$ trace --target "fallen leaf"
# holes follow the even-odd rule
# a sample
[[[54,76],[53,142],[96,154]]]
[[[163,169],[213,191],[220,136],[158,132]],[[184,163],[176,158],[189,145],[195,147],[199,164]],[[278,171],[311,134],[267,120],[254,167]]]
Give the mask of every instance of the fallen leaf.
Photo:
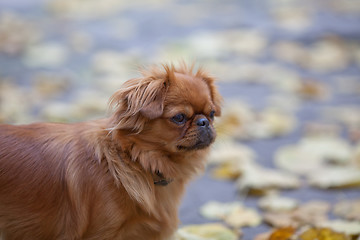
[[[11,79],[0,79],[0,109],[2,121],[6,123],[30,123],[33,119],[31,115],[31,111],[33,110],[33,101],[36,101],[34,96],[30,95],[28,89],[25,89],[11,82]]]
[[[223,203],[215,201],[209,201],[200,208],[200,214],[204,217],[208,219],[215,220],[219,220],[223,219],[232,212],[236,210],[237,209],[241,209],[243,208],[243,204],[241,202],[237,202]]]
[[[247,105],[239,101],[234,102],[229,102],[226,106],[222,112],[222,117],[218,119],[215,126],[217,133],[219,137],[226,136],[236,137],[241,138],[249,138],[246,128],[250,123],[254,121],[255,117],[253,110]]]
[[[295,176],[291,174],[281,171],[273,169],[266,169],[253,164],[248,166],[244,169],[242,177],[237,180],[237,188],[241,191],[250,191],[250,193],[256,193],[263,194],[268,191],[274,189],[294,189],[300,187],[300,180]]]
[[[240,102],[232,102],[224,110],[222,116],[216,124],[216,129],[220,137],[229,136],[240,139],[262,139],[282,136],[292,132],[296,125],[296,119],[292,113],[273,108],[267,108],[262,111],[255,111],[246,105]]]
[[[348,142],[338,137],[328,136],[311,136],[301,139],[301,141],[294,145],[287,145],[283,146],[276,151],[274,159],[275,161],[275,165],[282,169],[299,174],[307,174],[321,169],[327,165],[334,164],[344,165],[350,163],[352,152],[352,148]]]
[[[45,43],[41,43],[28,47],[23,58],[23,61],[26,66],[35,68],[42,67],[48,67],[53,68],[62,66],[67,60],[69,56],[69,52],[65,45],[60,43],[54,42],[47,42]]]
[[[104,17],[109,15],[114,14],[123,8],[125,4],[120,1],[111,0],[107,0],[100,2],[95,0],[91,0],[84,2],[80,0],[55,0],[48,3],[48,8],[56,15],[69,18],[82,19],[90,19]]]
[[[240,228],[246,226],[256,226],[260,224],[262,219],[260,215],[253,209],[244,207],[240,202],[221,203],[215,201],[211,201],[203,205],[200,209],[200,214],[206,218],[213,220],[222,220],[230,226],[234,228]]]
[[[292,227],[296,228],[300,226],[300,224],[298,221],[294,220],[292,214],[289,212],[265,212],[263,216],[263,218],[264,222],[273,227],[278,228],[283,228],[291,226]]]
[[[255,158],[255,154],[253,150],[246,146],[229,140],[220,139],[219,141],[214,144],[212,149],[208,158],[208,165],[216,165],[212,170],[212,177],[219,179],[225,179],[234,180],[240,176],[245,166],[252,163]]]
[[[360,77],[357,75],[340,75],[342,76],[338,76],[333,80],[335,81],[334,86],[334,87],[337,91],[338,94],[349,95],[356,95],[360,94]]]
[[[352,167],[326,167],[313,172],[307,175],[307,180],[311,186],[325,189],[332,188],[341,188],[356,187],[360,186],[360,169]]]
[[[288,134],[293,131],[296,125],[296,120],[294,116],[290,113],[275,109],[268,108],[258,114],[257,120],[248,126],[248,131],[251,136],[255,138],[269,138],[282,136]]]
[[[300,233],[298,237],[299,240],[349,240],[351,239],[343,234],[335,232],[330,229],[324,228],[307,228]]]
[[[237,240],[238,238],[237,234],[236,234],[232,231],[221,224],[215,223],[210,223],[212,224],[191,225],[185,226],[178,229],[175,235],[175,240]]]
[[[327,202],[321,201],[311,201],[303,204],[291,211],[270,211],[264,213],[264,222],[274,227],[280,228],[284,227],[288,227],[290,226],[296,228],[307,225],[313,225],[321,221],[322,222],[328,220],[327,214],[331,206]]]
[[[222,163],[235,162],[246,165],[252,163],[256,157],[255,153],[250,147],[230,140],[220,139],[216,142],[215,142],[211,150],[210,154],[208,158],[208,164],[213,165],[217,165]]]
[[[238,163],[234,161],[232,162],[225,162],[216,167],[212,170],[212,176],[217,179],[228,180],[234,180],[241,176],[242,171],[242,167],[237,164]]]
[[[354,200],[344,200],[339,202],[335,204],[333,211],[334,214],[339,217],[349,220],[353,220],[360,221],[360,199],[356,199]]]
[[[332,120],[345,125],[349,128],[358,128],[359,125],[360,127],[360,109],[358,105],[341,105],[339,106],[328,107],[324,107],[321,114],[324,119],[328,120]]]
[[[312,21],[312,17],[311,13],[308,8],[296,6],[282,6],[278,7],[272,8],[270,10],[272,16],[278,25],[282,28],[288,31],[296,32],[300,32],[305,30],[311,25]]]
[[[311,122],[307,122],[304,128],[305,138],[312,137],[331,137],[335,138],[339,136],[342,129],[338,124],[329,123]]]
[[[299,64],[301,60],[306,58],[307,57],[307,53],[305,47],[301,44],[297,42],[291,41],[283,41],[276,42],[272,49],[273,53],[274,56],[280,60],[294,64]]]
[[[110,50],[103,50],[95,53],[91,60],[92,68],[93,72],[101,76],[118,76],[118,82],[122,83],[123,82],[129,79],[129,76],[135,76],[138,70],[136,67],[139,63],[137,57],[133,54],[116,51]]]
[[[79,53],[84,53],[89,52],[92,47],[94,44],[94,40],[92,36],[88,33],[83,31],[78,31],[71,33],[68,37],[68,41],[70,45],[73,50]]]
[[[268,240],[272,232],[267,232],[265,233],[257,234],[253,240]]]
[[[224,221],[230,226],[235,228],[248,227],[254,227],[260,225],[262,221],[262,217],[255,210],[248,208],[238,208],[226,215]]]
[[[298,90],[298,94],[300,94],[300,96],[306,99],[313,100],[325,99],[329,97],[329,90],[325,84],[318,81],[308,79],[304,79],[306,80],[303,80],[299,89]]]
[[[360,168],[360,140],[359,143],[355,146],[354,151],[354,155],[353,153],[352,159],[353,163],[359,168]]]
[[[360,222],[358,221],[353,221],[337,220],[333,220],[331,221],[326,221],[318,223],[317,224],[319,227],[328,228],[332,230],[340,233],[344,233],[345,235],[352,236],[359,236],[360,234]]]
[[[70,122],[75,120],[73,119],[81,119],[85,116],[81,113],[81,110],[76,108],[75,106],[68,103],[62,102],[48,102],[40,111],[40,116],[44,119],[48,121],[55,122]]]
[[[323,73],[324,72],[331,72],[341,70],[345,68],[349,64],[350,60],[350,54],[347,49],[343,40],[338,37],[330,37],[315,41],[312,45],[306,47],[302,44],[296,42],[286,41],[278,43],[274,46],[274,55],[278,58],[282,60],[302,67],[306,69]]]
[[[307,52],[307,57],[301,61],[301,65],[307,69],[313,70],[319,72],[331,72],[341,70],[347,67],[350,61],[350,54],[347,50],[345,44],[341,38],[337,37],[330,37],[316,42],[311,46]]]
[[[327,215],[330,209],[330,205],[328,202],[322,201],[317,201],[313,200],[308,202],[301,205],[296,209],[292,212],[292,218],[298,222],[301,224],[299,225],[305,225],[310,224],[312,225],[322,221],[324,221],[328,219]]]
[[[250,29],[239,29],[241,30],[235,29],[237,30],[231,30],[220,33],[220,36],[222,36],[223,40],[222,44],[228,52],[236,53],[238,56],[245,57],[243,56],[257,57],[261,56],[264,52],[264,50],[267,45],[267,39],[265,35],[261,32],[256,30]]]
[[[271,95],[268,99],[268,101],[267,101],[270,107],[275,109],[279,109],[284,112],[295,112],[299,109],[301,102],[301,100],[295,95],[291,93],[282,93],[276,92],[276,94]]]
[[[63,94],[64,93],[68,90],[69,90],[71,86],[71,82],[70,78],[65,76],[61,76],[60,74],[55,74],[48,72],[39,72],[34,75],[34,76],[32,80],[34,89],[40,96],[48,98],[48,97],[52,97]]]
[[[276,194],[270,194],[266,196],[259,199],[258,204],[261,209],[265,211],[278,212],[286,211],[290,211],[294,209],[298,206],[298,204],[297,200],[290,198],[280,196]]]
[[[40,39],[40,32],[31,21],[20,16],[13,12],[7,12],[2,11],[0,18],[0,51],[12,55],[16,55],[21,53],[30,45],[36,42]]]
[[[296,231],[295,228],[291,227],[284,227],[286,228],[282,228],[274,230],[271,234],[269,238],[269,240],[286,240],[290,239],[290,238],[295,232]]]

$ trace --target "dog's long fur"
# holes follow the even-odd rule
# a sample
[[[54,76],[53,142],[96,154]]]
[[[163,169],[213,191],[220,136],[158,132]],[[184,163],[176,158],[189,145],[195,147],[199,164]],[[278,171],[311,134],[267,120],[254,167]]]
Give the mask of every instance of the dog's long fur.
[[[214,85],[214,80],[201,70],[194,74],[192,68],[184,64],[178,68],[167,65],[144,71],[141,78],[129,80],[112,97],[110,102],[114,110],[109,118],[94,121],[70,124],[48,123],[40,123],[16,126],[8,125],[0,125],[0,236],[5,240],[43,240],[60,239],[67,240],[78,239],[161,240],[170,238],[178,224],[177,210],[186,184],[192,176],[204,167],[204,159],[208,147],[189,150],[178,150],[176,146],[192,147],[198,137],[194,123],[200,116],[207,116],[211,110],[215,111],[215,115],[219,115],[221,98]],[[192,113],[192,120],[187,122],[185,127],[177,127],[168,119],[179,109]],[[154,181],[154,172],[160,172],[164,178],[173,180],[166,186],[155,186]]]

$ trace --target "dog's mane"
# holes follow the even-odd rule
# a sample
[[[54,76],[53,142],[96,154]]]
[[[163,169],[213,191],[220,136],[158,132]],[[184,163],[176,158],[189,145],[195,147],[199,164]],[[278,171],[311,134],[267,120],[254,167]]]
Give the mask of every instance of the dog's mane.
[[[119,129],[130,129],[136,132],[141,132],[145,124],[149,119],[141,114],[139,114],[141,110],[150,105],[159,95],[164,94],[160,97],[165,97],[167,88],[175,77],[175,73],[179,73],[201,78],[209,84],[213,82],[213,78],[207,75],[208,74],[200,66],[197,71],[194,73],[195,64],[188,65],[183,62],[181,62],[179,67],[176,67],[172,64],[164,64],[160,66],[153,66],[148,69],[142,68],[140,72],[142,76],[138,78],[134,78],[127,81],[123,84],[121,88],[112,95],[109,101],[109,107],[112,112],[111,125],[108,129],[111,131]],[[215,95],[210,88],[212,96],[216,96]],[[164,90],[164,93],[159,92]]]
[[[188,66],[182,62],[178,68],[173,65],[164,64],[160,66],[154,66],[148,69],[144,69],[140,70],[142,77],[131,79],[124,83],[120,89],[110,97],[109,105],[113,112],[110,118],[110,125],[107,130],[112,137],[111,142],[116,142],[121,141],[121,136],[124,132],[131,135],[135,138],[142,130],[149,117],[145,116],[142,111],[150,106],[152,112],[156,106],[151,105],[155,100],[161,102],[165,99],[167,89],[175,77],[177,73],[201,78],[205,81],[212,81],[212,78],[208,76],[201,67],[194,74],[194,64]],[[172,156],[172,158],[178,158],[177,161],[171,161],[160,151],[152,151],[141,148],[133,143],[123,143],[120,144],[123,151],[130,152],[129,156],[123,155],[119,157],[116,147],[107,149],[98,149],[98,156],[106,160],[110,171],[117,185],[123,184],[130,196],[139,202],[146,210],[153,209],[155,203],[154,194],[154,187],[152,183],[151,172],[161,169],[163,174],[170,177],[181,177],[187,181],[198,172],[204,169],[204,161],[195,161],[191,164],[184,164],[181,156]],[[135,174],[140,168],[145,170],[146,174]],[[196,159],[200,158],[196,153],[192,153],[191,157]],[[126,162],[128,161],[132,162],[131,169]],[[142,177],[134,178],[134,174]],[[104,146],[113,146],[109,143]]]

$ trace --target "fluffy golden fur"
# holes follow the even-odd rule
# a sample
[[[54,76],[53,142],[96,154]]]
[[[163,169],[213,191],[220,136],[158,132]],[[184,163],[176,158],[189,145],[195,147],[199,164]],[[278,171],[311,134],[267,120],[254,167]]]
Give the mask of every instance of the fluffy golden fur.
[[[194,73],[192,68],[183,64],[178,68],[166,65],[142,71],[142,77],[129,80],[109,99],[114,112],[109,118],[93,121],[72,124],[42,123],[15,126],[11,125],[0,125],[0,236],[5,240],[52,240],[98,239],[138,240],[158,240],[169,239],[177,228],[178,222],[177,210],[186,184],[194,174],[203,169],[205,156],[208,151],[208,146],[214,141],[213,116],[220,115],[221,98],[214,84],[213,78],[201,70]]]

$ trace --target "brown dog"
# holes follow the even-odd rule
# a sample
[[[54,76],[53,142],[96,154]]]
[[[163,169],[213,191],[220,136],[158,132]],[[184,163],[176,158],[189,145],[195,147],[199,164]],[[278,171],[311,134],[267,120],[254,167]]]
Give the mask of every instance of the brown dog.
[[[24,239],[28,240],[57,239],[65,240],[80,239],[159,240],[170,238],[177,228],[178,222],[177,211],[186,184],[192,176],[204,167],[204,158],[209,146],[214,140],[213,118],[221,114],[220,104],[221,98],[214,85],[214,80],[201,69],[193,75],[192,68],[184,65],[178,69],[168,65],[143,72],[143,77],[129,80],[111,97],[111,104],[114,108],[114,112],[110,118],[95,121],[71,124],[41,123],[20,126],[0,125],[0,236],[5,240]]]

